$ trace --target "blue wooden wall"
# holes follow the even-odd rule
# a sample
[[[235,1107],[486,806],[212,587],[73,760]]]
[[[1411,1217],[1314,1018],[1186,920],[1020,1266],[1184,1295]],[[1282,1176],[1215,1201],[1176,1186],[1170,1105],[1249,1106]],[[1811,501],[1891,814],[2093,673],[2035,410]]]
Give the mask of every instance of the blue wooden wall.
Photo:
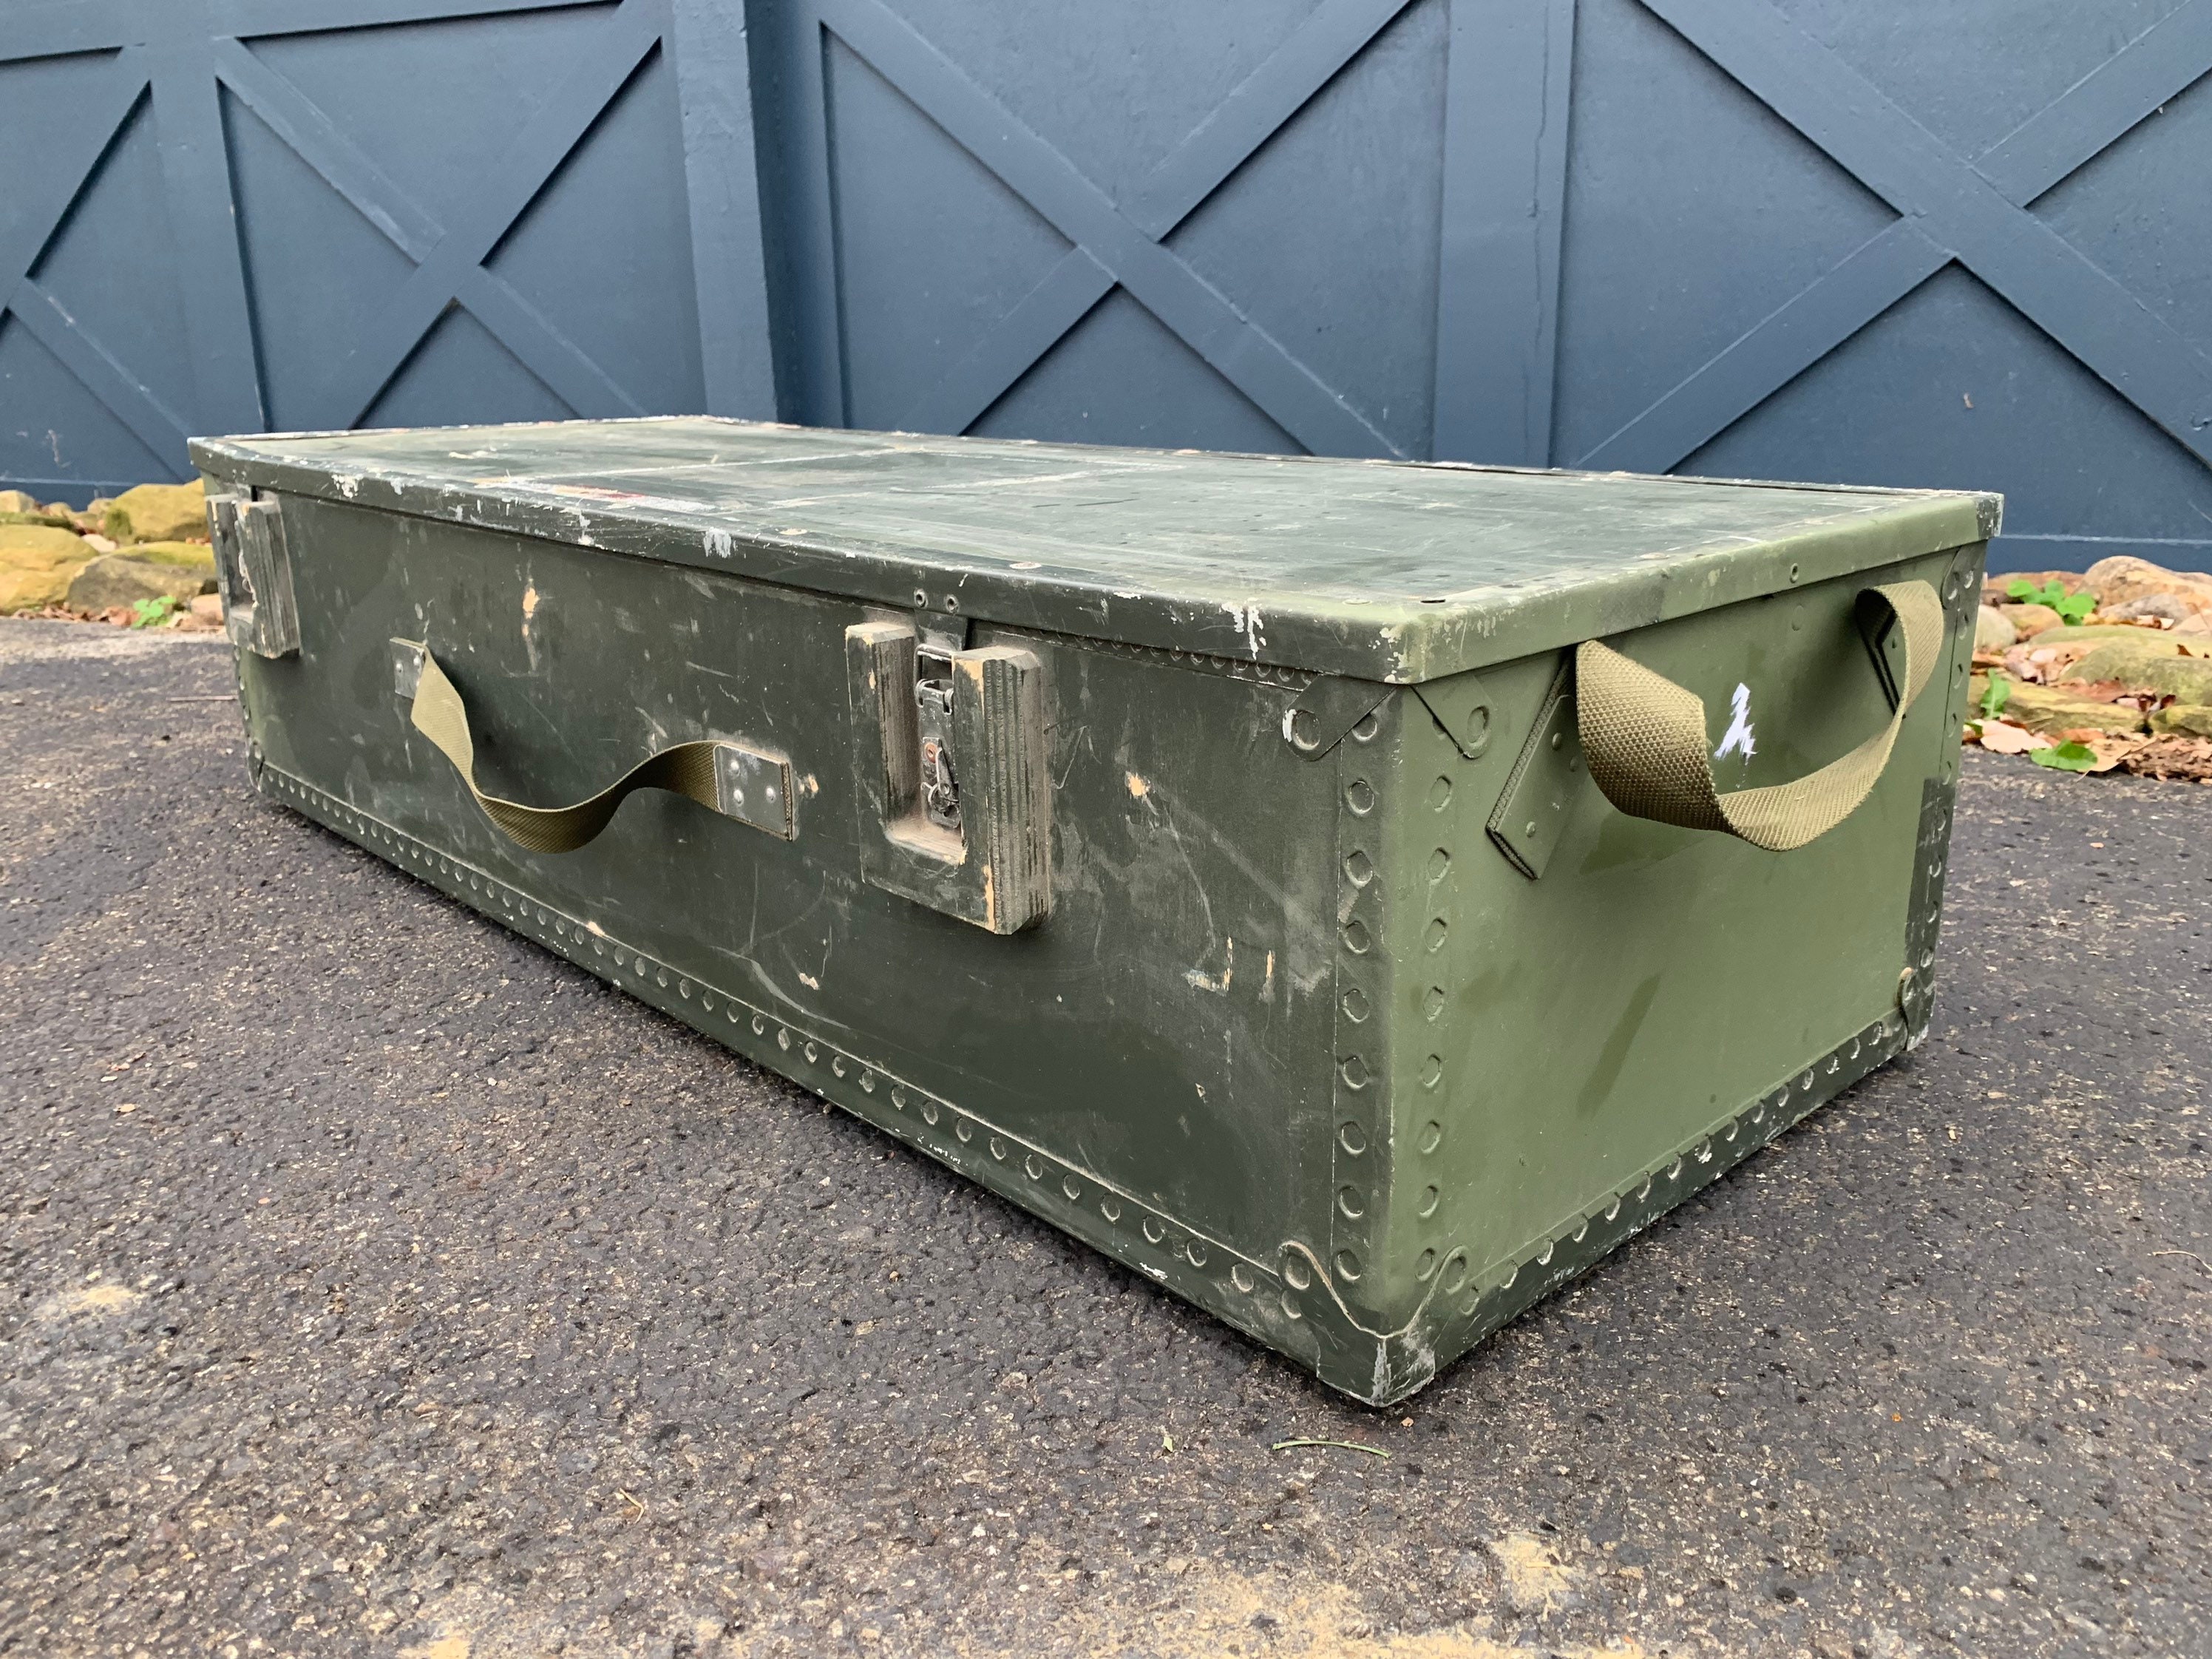
[[[2202,568],[2212,545],[2212,0],[10,0],[0,11],[0,484],[74,500],[184,471],[185,434],[705,410],[823,422],[1077,439],[1999,489],[2010,501],[2001,564],[2077,568],[2118,550]]]

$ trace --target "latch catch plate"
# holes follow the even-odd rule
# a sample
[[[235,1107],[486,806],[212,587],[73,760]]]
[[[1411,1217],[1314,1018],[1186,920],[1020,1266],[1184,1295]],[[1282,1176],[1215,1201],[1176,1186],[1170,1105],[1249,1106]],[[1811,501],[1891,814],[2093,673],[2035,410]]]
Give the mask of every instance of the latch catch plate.
[[[208,515],[228,637],[238,648],[270,659],[295,654],[301,650],[300,624],[281,505],[276,499],[258,500],[243,494],[224,493],[208,496]]]

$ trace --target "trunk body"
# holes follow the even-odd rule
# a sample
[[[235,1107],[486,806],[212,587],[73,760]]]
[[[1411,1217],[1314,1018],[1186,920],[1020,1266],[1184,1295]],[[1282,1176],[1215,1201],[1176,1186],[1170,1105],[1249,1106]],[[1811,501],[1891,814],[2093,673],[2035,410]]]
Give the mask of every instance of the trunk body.
[[[1066,539],[1035,536],[1036,576],[1021,585],[1024,526],[1050,523],[1071,468],[1092,491],[1180,459],[938,440],[878,441],[952,489],[1006,457],[1053,464],[991,496],[992,532],[936,521],[933,495],[861,532],[836,520],[836,479],[740,503],[700,491],[696,434],[769,460],[855,436],[681,422],[202,444],[220,516],[270,522],[250,572],[232,531],[224,564],[234,614],[259,607],[238,655],[253,778],[264,793],[1127,1263],[1368,1402],[1395,1402],[1504,1322],[1911,1042],[1925,1029],[1988,498],[1844,493],[1847,523],[1729,535],[1726,489],[1692,550],[1671,531],[1645,538],[1687,574],[1655,588],[1628,560],[1586,581],[1474,583],[1433,608],[1364,617],[1356,568],[1333,594],[1276,587],[1234,606],[1139,568],[1121,587],[1066,568]],[[1787,854],[1614,811],[1577,762],[1569,659],[1597,632],[1705,701],[1720,747],[1742,685],[1756,741],[1713,763],[1724,790],[1800,776],[1881,727],[1891,707],[1853,618],[1868,586],[1920,580],[1942,596],[1939,657],[1869,796],[1833,830]],[[644,787],[574,851],[533,853],[501,830],[410,714],[424,649],[465,702],[477,787],[509,803],[580,802],[660,750],[720,744],[732,780],[786,789],[773,808]],[[1206,477],[1277,478],[1291,464],[1336,491],[1399,475],[1477,493],[1506,473],[1206,457]],[[1609,482],[1557,478],[1559,538]],[[663,481],[626,487],[604,457],[664,465]],[[297,643],[265,637],[275,614],[296,620]]]

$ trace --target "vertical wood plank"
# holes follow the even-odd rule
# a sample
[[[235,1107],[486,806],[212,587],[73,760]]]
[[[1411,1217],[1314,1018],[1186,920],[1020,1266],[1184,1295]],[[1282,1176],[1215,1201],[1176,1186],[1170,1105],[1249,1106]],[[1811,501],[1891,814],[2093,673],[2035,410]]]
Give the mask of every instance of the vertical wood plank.
[[[788,246],[795,359],[787,383],[796,402],[791,417],[813,425],[843,426],[849,417],[845,373],[828,83],[830,35],[817,0],[797,0],[779,25],[778,58],[789,127],[784,135]]]
[[[194,434],[258,432],[266,427],[244,258],[239,233],[214,58],[204,39],[156,46],[151,82],[156,139],[167,188],[185,325],[194,366],[194,404],[188,416]]]
[[[766,256],[756,145],[748,32],[743,0],[673,0],[671,46],[678,89],[707,413],[772,420],[776,415]]]
[[[1575,0],[1452,0],[1448,60],[1432,455],[1438,459],[1537,466],[1549,461]]]

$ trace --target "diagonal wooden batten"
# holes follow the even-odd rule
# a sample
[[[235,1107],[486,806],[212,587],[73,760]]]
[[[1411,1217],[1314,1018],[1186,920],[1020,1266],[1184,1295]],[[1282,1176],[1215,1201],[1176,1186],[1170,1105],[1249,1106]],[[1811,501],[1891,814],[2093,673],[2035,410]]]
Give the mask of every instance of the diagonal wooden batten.
[[[1838,266],[1772,313],[1623,427],[1571,463],[1580,468],[1654,472],[1668,471],[1805,371],[1952,261],[1950,251],[1929,239],[1913,220],[1900,219],[1869,240]]]
[[[191,349],[194,387],[191,422],[201,431],[263,430],[267,423],[228,149],[212,55],[204,40],[163,47],[151,74],[152,102],[174,241],[179,252],[185,329]]]
[[[213,43],[215,72],[261,121],[333,190],[412,260],[421,263],[444,236],[446,228],[390,179],[366,153],[288,79],[235,39],[223,39]]]
[[[2212,0],[2191,0],[2153,26],[1975,160],[1973,167],[2008,199],[2024,208],[2078,170],[2212,70]]]
[[[335,429],[358,422],[458,295],[470,270],[487,259],[661,40],[660,19],[641,0],[627,0],[586,45],[576,69],[523,127],[505,155],[486,169],[447,233],[330,369],[311,404],[310,424]]]
[[[76,320],[43,288],[27,280],[20,284],[9,313],[70,372],[135,437],[165,464],[183,471],[190,466],[185,447],[188,435],[185,419],[162,402],[142,380],[79,325]]]
[[[1164,159],[1121,207],[1143,234],[1158,241],[1170,234],[1404,9],[1407,0],[1330,0],[1308,19]],[[1115,275],[1079,245],[942,375],[905,419],[918,429],[962,432],[973,424],[1113,289]]]
[[[2118,282],[2018,204],[2050,187],[2021,170],[2036,155],[2059,163],[2081,149],[2081,131],[2101,108],[2116,139],[2150,112],[2120,96],[2158,96],[2174,74],[2142,59],[2107,82],[2091,76],[2068,95],[2085,100],[2045,131],[2051,138],[2017,137],[2008,193],[1957,155],[1834,53],[1759,0],[1643,0],[1648,8],[1859,181],[1911,220],[1920,235],[1965,265],[2202,460],[2212,459],[2212,363]],[[1868,311],[1882,289],[1874,283],[1856,308],[1865,313],[1835,343],[1901,298],[1924,274]],[[1778,386],[1748,372],[1735,386],[1741,414]],[[1802,340],[1796,349],[1751,351],[1737,361],[1744,368],[1786,364],[1810,343]],[[1626,428],[1577,464],[1616,465]],[[1814,309],[1847,321],[1854,307],[1817,303]],[[1708,398],[1731,380],[1726,373],[1698,392]],[[1643,465],[1664,447],[1634,451]],[[1867,264],[1848,280],[1860,281],[1876,270]],[[1781,325],[1787,306],[1761,325]],[[1896,268],[1901,279],[1915,262],[1902,258]],[[1691,433],[1708,422],[1704,418],[1682,424]],[[2202,45],[2186,33],[2174,45]]]
[[[837,36],[1060,232],[1103,266],[1151,313],[1304,447],[1318,453],[1396,456],[1403,453],[1316,375],[1173,252],[1152,239],[1061,153],[1007,111],[915,30],[875,0],[827,0],[823,16]]]

